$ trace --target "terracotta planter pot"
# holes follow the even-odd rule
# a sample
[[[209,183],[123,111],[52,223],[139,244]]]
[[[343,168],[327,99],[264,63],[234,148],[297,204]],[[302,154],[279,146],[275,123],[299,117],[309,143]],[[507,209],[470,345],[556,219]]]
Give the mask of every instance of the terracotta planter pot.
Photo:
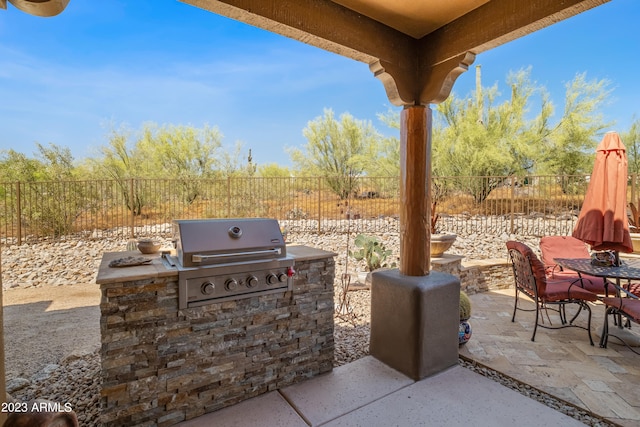
[[[157,253],[161,246],[160,242],[156,242],[150,239],[141,239],[139,240],[138,241],[137,246],[140,252],[144,254],[152,254]]]

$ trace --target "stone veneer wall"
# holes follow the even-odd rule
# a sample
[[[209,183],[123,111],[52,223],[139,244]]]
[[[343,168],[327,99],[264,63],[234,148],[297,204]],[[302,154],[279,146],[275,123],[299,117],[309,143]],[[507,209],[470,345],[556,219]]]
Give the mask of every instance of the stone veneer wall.
[[[461,286],[461,290],[471,294],[493,290],[502,289],[507,289],[513,287],[514,282],[512,268],[510,261],[503,259],[494,259],[473,261],[462,265],[462,256],[448,255],[443,256],[445,257],[432,259],[432,269],[451,274],[460,278]]]
[[[105,426],[159,425],[168,426],[304,380],[332,370],[334,356],[333,287],[335,268],[333,257],[297,262],[293,291],[218,303],[177,311],[177,276],[102,285],[101,319],[103,384],[101,401],[102,421]]]

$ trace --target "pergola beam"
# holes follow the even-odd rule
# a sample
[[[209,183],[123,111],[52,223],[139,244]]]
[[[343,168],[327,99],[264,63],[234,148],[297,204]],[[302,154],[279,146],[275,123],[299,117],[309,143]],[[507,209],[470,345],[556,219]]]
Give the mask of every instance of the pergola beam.
[[[180,0],[180,1],[247,24],[300,41],[325,50],[369,64],[373,59],[383,59],[397,64],[412,53],[414,39],[381,23],[328,0]]]
[[[493,0],[466,14],[420,39],[419,44],[421,67],[433,66],[458,56],[467,51],[478,54],[546,27],[597,6],[606,3],[611,0],[540,0],[534,1]]]

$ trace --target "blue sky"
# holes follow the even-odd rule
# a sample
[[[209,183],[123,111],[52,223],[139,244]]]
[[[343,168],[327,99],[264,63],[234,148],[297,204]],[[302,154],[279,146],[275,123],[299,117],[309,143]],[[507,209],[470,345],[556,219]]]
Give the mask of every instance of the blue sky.
[[[370,120],[382,133],[393,134],[376,117],[392,108],[380,81],[373,77],[367,65],[243,24],[173,0],[111,0],[97,3],[93,0],[71,0],[65,12],[53,18],[41,18],[28,15],[8,4],[8,10],[0,10],[0,149],[13,149],[34,156],[37,143],[69,147],[77,160],[96,155],[98,147],[107,144],[108,129],[125,126],[138,131],[146,123],[218,127],[228,148],[240,140],[259,165],[273,162],[289,166],[290,160],[285,147],[304,146],[303,127],[329,107],[338,115],[347,111],[358,119]],[[458,78],[453,90],[459,96],[468,96],[475,86],[474,65],[482,65],[483,86],[497,84],[502,93],[510,93],[505,84],[507,73],[531,66],[531,78],[548,89],[558,110],[562,109],[566,83],[585,71],[588,79],[609,79],[613,93],[604,115],[617,123],[609,130],[626,131],[634,118],[640,118],[640,31],[640,0],[615,0],[478,56],[469,71]]]

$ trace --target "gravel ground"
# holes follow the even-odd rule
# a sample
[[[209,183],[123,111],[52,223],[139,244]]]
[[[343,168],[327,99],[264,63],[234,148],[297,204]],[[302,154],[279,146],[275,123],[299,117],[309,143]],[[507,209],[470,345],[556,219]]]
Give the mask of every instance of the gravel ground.
[[[70,403],[78,415],[81,426],[98,425],[97,420],[100,390],[100,372],[99,339],[83,343],[83,352],[71,351],[63,356],[53,355],[45,349],[41,351],[22,350],[23,354],[15,354],[7,343],[11,336],[11,332],[5,331],[5,350],[7,354],[7,388],[12,397],[19,401],[28,401],[38,398]],[[24,288],[37,288],[46,300],[47,287],[58,285],[95,287],[95,274],[103,252],[124,250],[127,242],[116,238],[90,241],[65,241],[2,248],[2,271],[3,287],[10,294]],[[335,315],[335,366],[340,366],[368,355],[370,293],[366,289],[348,293],[350,313]],[[590,426],[604,426],[615,425],[492,370],[461,359],[462,365],[571,416]],[[364,270],[364,265],[348,259],[345,255],[348,242],[345,235],[321,235],[298,233],[289,235],[289,241],[313,246],[336,252],[336,307],[340,307],[341,300],[340,289],[342,273],[349,271],[355,278],[355,272]],[[459,236],[450,253],[460,253],[471,259],[505,258],[504,242],[511,238],[526,242],[537,248],[538,237],[503,235],[488,236]],[[384,244],[393,250],[392,259],[397,258],[398,236],[388,232],[380,236]],[[22,365],[26,359],[32,364],[29,374]],[[79,336],[87,325],[81,323],[76,325]],[[93,315],[99,317],[98,298]],[[47,334],[42,332],[38,338],[47,340]],[[47,325],[31,326],[31,328],[40,327],[46,332]],[[350,245],[355,236],[349,236]]]

